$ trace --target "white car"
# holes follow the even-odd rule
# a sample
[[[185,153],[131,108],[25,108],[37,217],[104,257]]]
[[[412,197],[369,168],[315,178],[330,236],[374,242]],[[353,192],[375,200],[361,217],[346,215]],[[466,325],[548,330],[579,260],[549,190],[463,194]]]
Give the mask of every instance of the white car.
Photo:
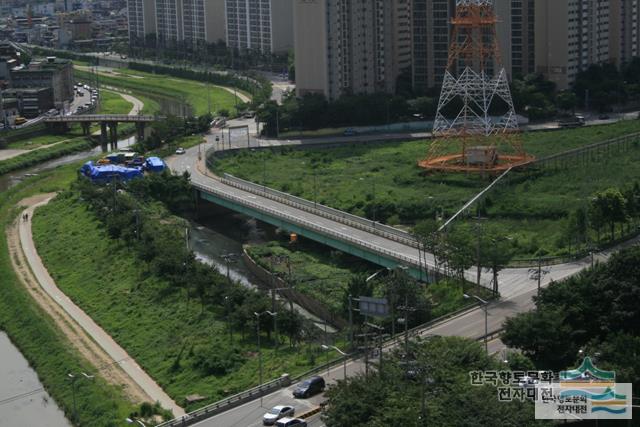
[[[294,408],[290,406],[279,405],[274,407],[263,416],[263,425],[272,425],[276,423],[280,419],[286,417],[294,417]]]
[[[175,153],[178,154],[185,154],[186,152],[187,151],[183,148],[181,147],[177,149]]]

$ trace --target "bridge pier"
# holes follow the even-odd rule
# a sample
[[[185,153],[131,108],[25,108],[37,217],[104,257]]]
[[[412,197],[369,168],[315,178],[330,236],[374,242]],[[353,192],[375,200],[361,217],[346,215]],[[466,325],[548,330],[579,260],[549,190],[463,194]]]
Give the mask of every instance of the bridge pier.
[[[145,123],[143,122],[138,122],[137,124],[136,122],[136,127],[137,135],[136,133],[137,141],[139,142],[145,139]]]
[[[108,137],[107,132],[107,123],[105,122],[100,122],[101,133],[100,136],[100,141],[102,146],[105,147],[107,146]]]
[[[81,123],[82,132],[84,136],[89,136],[91,132],[90,131],[91,123],[89,122],[81,122],[80,125]]]
[[[110,144],[112,149],[116,149],[117,147],[118,136],[117,129],[117,122],[109,122],[110,140]]]

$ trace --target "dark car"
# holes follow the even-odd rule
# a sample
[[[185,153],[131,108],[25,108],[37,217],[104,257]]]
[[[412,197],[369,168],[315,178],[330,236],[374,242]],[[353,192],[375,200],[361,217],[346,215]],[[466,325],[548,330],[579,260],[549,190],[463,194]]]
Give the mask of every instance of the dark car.
[[[302,382],[295,388],[293,392],[293,396],[297,398],[306,398],[321,392],[325,390],[325,382],[323,378],[319,376],[315,376],[310,378],[309,378]]]
[[[276,422],[276,427],[307,427],[307,422],[302,419],[298,418],[282,418]]]

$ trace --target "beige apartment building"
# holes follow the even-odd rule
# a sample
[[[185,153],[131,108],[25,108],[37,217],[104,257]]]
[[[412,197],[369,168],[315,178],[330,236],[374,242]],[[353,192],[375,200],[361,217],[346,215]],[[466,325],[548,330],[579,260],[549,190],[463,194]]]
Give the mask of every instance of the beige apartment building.
[[[296,0],[294,7],[294,34],[297,95],[302,96],[309,93],[320,93],[333,100],[345,94],[384,92],[394,93],[397,79],[403,69],[410,70],[412,54],[411,38],[411,0]]]
[[[639,50],[638,51],[640,33],[638,27],[640,0],[610,0],[610,27],[609,40],[610,44],[609,48],[611,61],[618,67],[625,63],[629,62],[633,57],[638,56]]]
[[[536,52],[535,58],[536,71],[542,73],[550,80],[556,83],[558,90],[567,89],[575,79],[576,75],[590,65],[607,62],[610,58],[610,0],[536,0],[535,16]]]
[[[293,6],[294,0],[225,0],[224,11],[226,18],[226,38],[228,46],[244,50],[258,50],[263,52],[286,53],[293,48]]]

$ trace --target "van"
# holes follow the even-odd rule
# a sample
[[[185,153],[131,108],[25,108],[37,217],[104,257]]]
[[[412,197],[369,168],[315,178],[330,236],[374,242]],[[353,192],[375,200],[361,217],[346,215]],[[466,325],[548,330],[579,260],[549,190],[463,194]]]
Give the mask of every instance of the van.
[[[319,376],[314,376],[303,381],[295,388],[293,392],[293,396],[297,398],[306,398],[312,396],[316,394],[324,391],[325,387],[325,382],[323,378]]]

